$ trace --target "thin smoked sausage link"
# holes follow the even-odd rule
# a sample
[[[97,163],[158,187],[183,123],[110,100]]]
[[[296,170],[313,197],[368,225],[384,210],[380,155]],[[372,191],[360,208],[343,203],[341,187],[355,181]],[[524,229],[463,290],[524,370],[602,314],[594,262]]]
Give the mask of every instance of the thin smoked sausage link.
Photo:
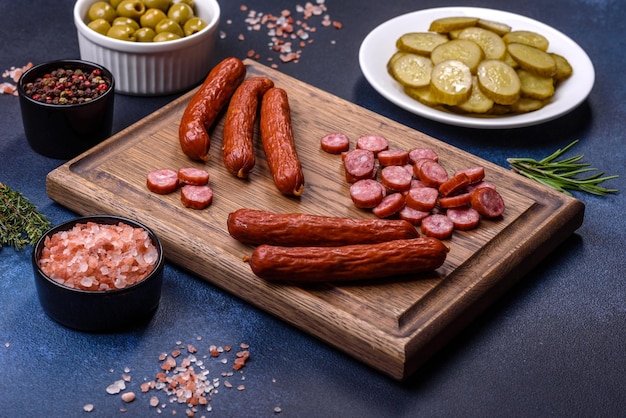
[[[393,240],[414,238],[418,237],[418,232],[409,222],[402,220],[389,220],[333,217],[299,213],[292,213],[282,214],[259,210],[249,209],[240,209],[229,214],[227,223],[229,234],[240,242],[253,245],[266,244],[285,246],[333,246],[362,243],[375,243]]]
[[[435,270],[444,263],[449,249],[439,239],[424,237],[405,240],[397,240],[374,244],[360,244],[335,247],[284,247],[263,244],[255,248],[248,261],[255,275],[269,281],[316,282],[347,281],[385,278],[391,276],[411,274]]]
[[[258,104],[264,94],[275,85],[273,81],[265,77],[253,77],[243,82],[235,91],[228,107],[223,132],[223,161],[226,168],[230,173],[240,178],[247,178],[249,173],[255,165],[255,161],[253,137]]]
[[[235,90],[245,78],[246,68],[242,61],[237,58],[230,57],[217,64],[210,72],[197,92],[193,95],[183,113],[179,127],[179,139],[182,151],[192,160],[209,161],[210,136],[207,132],[216,120],[219,114],[231,97]]]
[[[260,123],[261,140],[275,185],[282,194],[297,196],[302,194],[304,186],[304,177],[299,159],[296,151],[291,122],[290,108],[286,91],[280,88],[273,87],[266,92],[263,98],[261,106]]]

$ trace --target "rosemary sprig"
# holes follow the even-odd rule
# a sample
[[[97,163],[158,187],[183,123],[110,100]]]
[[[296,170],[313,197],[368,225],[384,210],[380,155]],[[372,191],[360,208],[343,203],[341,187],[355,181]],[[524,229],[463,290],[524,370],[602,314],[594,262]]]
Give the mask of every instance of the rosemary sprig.
[[[571,195],[570,190],[583,192],[603,196],[610,193],[617,193],[618,189],[610,189],[598,185],[607,180],[617,178],[617,175],[604,176],[604,172],[599,172],[582,178],[576,177],[582,174],[597,171],[597,168],[592,168],[589,164],[580,162],[584,156],[578,155],[569,158],[558,160],[557,159],[574,146],[579,140],[575,140],[565,147],[556,151],[552,154],[538,161],[531,158],[508,158],[507,161],[510,165],[513,171],[566,194]]]
[[[20,192],[13,190],[0,182],[0,248],[6,245],[12,246],[18,250],[22,249],[29,244],[33,245],[51,225],[44,215],[38,212],[37,208],[24,196]]]

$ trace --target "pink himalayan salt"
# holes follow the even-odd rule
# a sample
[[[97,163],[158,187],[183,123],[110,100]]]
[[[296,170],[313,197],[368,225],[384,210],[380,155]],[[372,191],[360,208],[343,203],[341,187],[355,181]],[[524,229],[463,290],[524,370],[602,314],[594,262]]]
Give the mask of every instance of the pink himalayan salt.
[[[142,280],[153,270],[158,259],[158,251],[145,229],[133,227],[121,222],[116,225],[111,225],[89,222],[75,225],[71,230],[60,231],[45,239],[39,263],[41,270],[53,280],[68,287],[86,290],[101,291],[125,288]]]

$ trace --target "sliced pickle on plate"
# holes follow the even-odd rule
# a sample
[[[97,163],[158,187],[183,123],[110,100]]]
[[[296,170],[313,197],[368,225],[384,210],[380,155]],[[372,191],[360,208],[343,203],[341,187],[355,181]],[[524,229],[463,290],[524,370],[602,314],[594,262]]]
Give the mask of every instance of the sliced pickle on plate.
[[[480,63],[477,73],[478,81],[480,87],[485,95],[492,99],[495,103],[505,105],[510,105],[519,99],[521,88],[521,82],[515,70],[504,62],[499,60],[485,60]]]
[[[507,48],[509,53],[515,61],[519,64],[521,68],[541,76],[552,77],[557,74],[557,69],[556,62],[553,56],[546,52],[538,48],[526,44],[516,43],[510,43]]]
[[[464,39],[473,41],[480,46],[484,53],[485,59],[503,59],[507,51],[506,45],[499,35],[492,31],[478,27],[470,27],[462,30],[458,35],[458,39]]]
[[[457,60],[462,62],[468,66],[474,75],[478,66],[478,65],[484,58],[483,52],[479,45],[472,40],[456,39],[437,46],[432,52],[430,58],[435,65],[447,60]]]
[[[433,68],[433,64],[430,58],[421,55],[409,53],[404,53],[398,57],[394,55],[391,59],[389,64],[390,72],[395,79],[404,86],[417,87],[426,86],[430,84],[431,74]]]
[[[455,60],[448,60],[435,65],[432,70],[431,83],[431,89],[435,98],[439,103],[449,105],[457,105],[468,100],[471,94],[472,86],[472,75],[469,67],[461,61]]]
[[[434,32],[443,33],[447,33],[456,30],[476,25],[480,18],[469,17],[463,16],[454,16],[452,17],[446,17],[433,20],[430,25],[428,30]]]
[[[519,30],[515,30],[507,33],[502,37],[504,42],[508,44],[513,43],[519,43],[529,45],[547,52],[549,46],[549,42],[546,37],[538,33],[531,31]]]
[[[521,68],[516,70],[521,84],[520,91],[522,97],[544,100],[553,96],[555,91],[554,86],[554,80],[550,77],[543,77],[532,73]]]
[[[415,32],[411,33],[407,33],[398,38],[396,45],[398,50],[422,55],[429,56],[433,49],[439,45],[444,43],[449,40],[446,36],[438,33],[428,32]]]

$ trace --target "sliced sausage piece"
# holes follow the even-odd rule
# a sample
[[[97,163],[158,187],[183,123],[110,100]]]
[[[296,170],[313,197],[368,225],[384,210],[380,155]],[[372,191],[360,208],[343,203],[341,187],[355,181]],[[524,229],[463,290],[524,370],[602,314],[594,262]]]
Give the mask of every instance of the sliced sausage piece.
[[[457,171],[457,172],[453,174],[456,175],[462,173],[466,174],[470,180],[470,184],[474,184],[479,182],[484,179],[485,175],[485,172],[484,167],[478,166]]]
[[[413,175],[417,178],[419,179],[421,167],[424,163],[428,162],[433,160],[425,158],[423,158],[416,160],[413,164]]]
[[[469,206],[471,203],[471,193],[468,192],[446,197],[439,197],[439,204],[440,208],[444,209],[449,208],[456,208],[465,206]]]
[[[347,179],[351,178],[357,180],[371,178],[375,172],[375,156],[372,151],[361,149],[354,149],[343,154],[343,160]]]
[[[377,217],[382,218],[386,218],[395,214],[399,212],[405,205],[405,200],[404,196],[400,193],[393,193],[384,197],[380,204],[371,210]]]
[[[471,195],[471,206],[483,216],[487,218],[495,218],[501,216],[505,210],[505,206],[503,198],[495,189],[484,187],[473,191]]]
[[[356,142],[356,148],[361,149],[368,150],[372,152],[376,155],[381,151],[388,149],[389,145],[387,139],[382,136],[373,134],[370,134],[359,137]]]
[[[446,211],[446,215],[453,223],[455,229],[464,231],[473,229],[477,227],[480,221],[480,214],[474,209],[470,207],[464,207],[462,208],[451,208]]]
[[[470,183],[470,179],[468,175],[464,173],[457,173],[451,177],[439,186],[439,191],[442,196],[448,196],[452,194],[455,194],[465,189]]]
[[[420,165],[418,179],[422,181],[426,185],[430,187],[438,188],[442,184],[448,179],[448,174],[445,168],[438,163],[434,161],[427,161]]]
[[[420,228],[423,234],[429,237],[440,239],[445,239],[450,238],[454,230],[454,225],[451,219],[445,215],[441,214],[433,214],[428,216],[422,220]]]
[[[439,194],[437,189],[429,187],[420,187],[416,188],[410,189],[405,198],[406,202],[406,205],[416,210],[429,212],[436,206],[438,199]]]
[[[160,169],[151,171],[148,175],[146,183],[149,190],[158,194],[168,194],[173,192],[179,187],[179,181],[178,174],[176,171],[169,169]]]
[[[398,213],[399,218],[407,221],[416,226],[421,224],[421,221],[426,217],[430,215],[430,212],[416,210],[412,208],[407,205],[405,205]]]
[[[496,188],[495,184],[485,180],[481,181],[478,181],[480,182],[474,184],[470,184],[467,188],[467,192],[472,192],[477,189],[485,187],[491,188],[495,190],[496,190]]]
[[[413,179],[411,183],[411,189],[416,188],[428,187],[424,184],[424,183],[419,180],[415,179]]]
[[[349,150],[350,145],[350,141],[348,137],[344,134],[340,133],[330,133],[321,138],[320,143],[321,149],[326,152],[332,154],[340,154]]]
[[[364,179],[354,182],[349,188],[351,199],[358,208],[369,209],[373,208],[380,204],[385,196],[385,189],[378,181],[371,179]]]
[[[183,167],[178,170],[178,178],[180,182],[184,184],[197,185],[205,185],[208,183],[210,175],[207,171],[199,168],[191,167]]]
[[[380,165],[385,166],[401,166],[405,165],[409,163],[409,155],[408,151],[400,149],[389,149],[378,152],[377,157]]]
[[[184,206],[188,208],[195,209],[199,210],[204,209],[209,206],[212,202],[213,198],[213,191],[209,186],[205,185],[201,186],[190,185],[186,185],[181,188],[181,200]]]
[[[409,190],[411,186],[412,176],[404,167],[400,166],[386,166],[381,171],[381,181],[384,186],[394,191],[405,191]]]
[[[414,164],[420,159],[429,159],[437,162],[439,159],[438,154],[433,150],[429,148],[425,148],[417,147],[419,148],[414,148],[409,151],[409,156],[410,162]]]

